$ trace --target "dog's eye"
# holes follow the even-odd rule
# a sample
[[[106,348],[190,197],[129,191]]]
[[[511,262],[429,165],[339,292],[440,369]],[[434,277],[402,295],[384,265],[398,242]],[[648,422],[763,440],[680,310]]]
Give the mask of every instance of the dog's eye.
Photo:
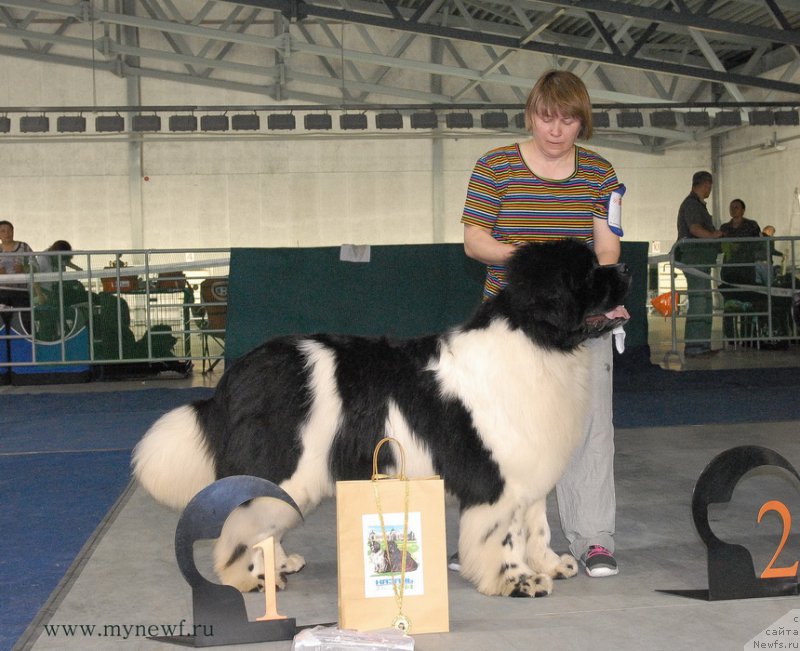
[[[251,572],[254,570],[254,566],[255,565],[251,564],[249,565],[248,566],[248,571]]]

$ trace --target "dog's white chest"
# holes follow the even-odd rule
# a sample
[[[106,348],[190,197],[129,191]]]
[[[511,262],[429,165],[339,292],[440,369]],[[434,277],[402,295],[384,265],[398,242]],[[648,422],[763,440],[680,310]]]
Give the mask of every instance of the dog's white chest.
[[[449,340],[449,346],[434,369],[445,394],[460,400],[470,412],[479,435],[499,466],[505,482],[526,493],[532,491],[538,495],[544,485],[549,489],[561,475],[572,452],[583,434],[588,397],[589,353],[584,345],[570,353],[543,350],[517,330],[511,330],[504,321],[496,321],[488,329],[457,333]]]

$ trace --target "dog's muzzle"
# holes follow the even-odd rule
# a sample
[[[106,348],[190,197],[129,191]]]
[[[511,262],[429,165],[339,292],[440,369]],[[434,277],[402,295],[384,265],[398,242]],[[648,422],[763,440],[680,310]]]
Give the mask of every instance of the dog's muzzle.
[[[628,265],[623,262],[599,267],[603,274],[612,274],[614,278],[613,284],[619,284],[611,290],[613,294],[618,294],[617,301],[610,301],[617,305],[621,305],[631,285],[632,277]],[[598,337],[623,325],[629,320],[623,317],[609,318],[604,314],[593,314],[586,317],[584,321],[584,330],[587,336],[591,338]]]
[[[598,337],[628,322],[629,319],[620,317],[612,319],[607,318],[605,315],[591,315],[586,318],[584,322],[584,329],[588,337],[593,338]]]

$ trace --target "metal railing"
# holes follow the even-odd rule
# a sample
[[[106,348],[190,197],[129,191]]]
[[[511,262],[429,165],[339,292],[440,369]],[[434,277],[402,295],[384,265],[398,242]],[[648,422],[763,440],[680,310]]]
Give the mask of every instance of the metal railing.
[[[666,256],[650,257],[650,265],[667,261],[670,275],[671,308],[670,312],[671,346],[664,363],[669,363],[671,356],[680,359],[679,346],[765,346],[785,346],[800,341],[799,325],[793,317],[793,304],[800,292],[800,250],[798,237],[752,237],[748,238],[690,239],[678,241]],[[711,327],[707,338],[686,337],[686,319],[722,319],[722,328]],[[691,307],[692,296],[708,311],[693,311]],[[685,275],[687,286],[678,288],[678,273]],[[684,328],[679,327],[679,320],[684,322]],[[774,264],[777,257],[781,264]]]
[[[136,250],[50,251],[38,253],[0,254],[0,263],[14,257],[13,272],[0,275],[0,373],[58,372],[81,367],[95,369],[111,366],[143,364],[186,373],[199,361],[204,371],[223,359],[230,249]]]

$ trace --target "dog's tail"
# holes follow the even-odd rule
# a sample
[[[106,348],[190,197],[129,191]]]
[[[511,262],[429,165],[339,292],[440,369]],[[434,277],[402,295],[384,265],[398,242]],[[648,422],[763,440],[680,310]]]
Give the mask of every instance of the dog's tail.
[[[207,441],[193,405],[184,405],[167,413],[154,423],[134,449],[132,457],[132,471],[137,480],[156,500],[177,509],[183,509],[196,493],[216,480],[214,459],[208,447]]]

